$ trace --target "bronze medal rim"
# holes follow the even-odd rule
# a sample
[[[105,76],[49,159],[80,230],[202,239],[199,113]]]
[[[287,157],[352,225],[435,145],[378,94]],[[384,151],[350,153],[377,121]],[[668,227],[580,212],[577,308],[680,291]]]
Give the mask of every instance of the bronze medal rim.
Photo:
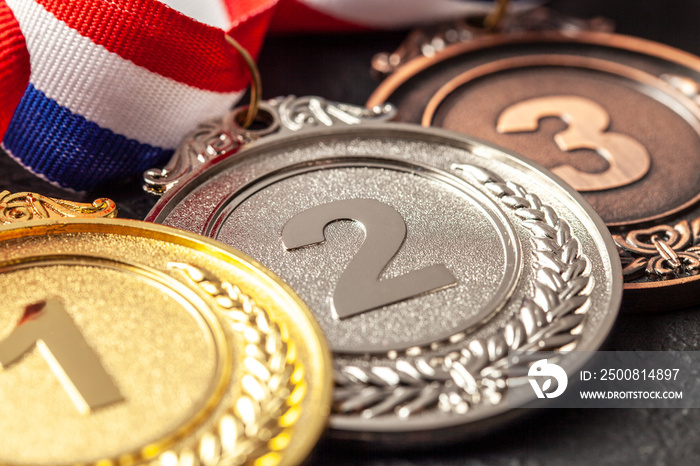
[[[495,34],[476,38],[468,42],[451,45],[432,57],[421,56],[410,61],[400,67],[388,77],[375,89],[366,102],[366,108],[372,108],[385,103],[395,91],[409,79],[420,72],[436,64],[465,53],[509,44],[545,42],[558,43],[581,43],[621,49],[671,61],[689,68],[700,73],[700,57],[667,45],[641,38],[618,34],[582,31],[566,34],[555,30],[545,32],[532,32],[512,34]]]
[[[434,65],[462,54],[509,44],[546,42],[553,43],[581,43],[625,50],[673,62],[700,73],[700,57],[676,48],[650,40],[631,36],[609,33],[582,31],[571,33],[565,33],[558,31],[542,31],[511,34],[493,34],[477,38],[468,42],[451,45],[432,57],[418,57],[406,63],[383,81],[372,93],[366,103],[368,109],[385,103],[398,88],[415,75]],[[654,281],[624,283],[623,311],[635,313],[663,312],[690,306],[698,302],[697,294],[700,290],[700,274]],[[682,205],[660,216],[633,222],[638,226],[677,214],[700,202],[700,193]],[[607,225],[612,228],[619,225]]]

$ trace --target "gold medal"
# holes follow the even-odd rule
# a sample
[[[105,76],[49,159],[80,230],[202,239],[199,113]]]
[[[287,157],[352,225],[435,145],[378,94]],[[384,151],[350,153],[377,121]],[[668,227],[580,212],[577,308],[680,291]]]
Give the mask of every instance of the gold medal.
[[[0,224],[17,223],[38,219],[73,217],[78,218],[112,218],[117,216],[116,204],[111,199],[101,198],[89,203],[82,203],[44,196],[39,194],[27,192],[11,193],[4,189],[0,194]]]
[[[324,428],[331,395],[330,357],[319,328],[303,302],[279,279],[247,257],[216,242],[167,227],[129,220],[101,219],[63,219],[59,221],[36,221],[0,227],[0,287],[4,296],[0,325],[0,462],[4,464],[158,464],[162,465],[235,464],[275,465],[300,463],[312,448]]]

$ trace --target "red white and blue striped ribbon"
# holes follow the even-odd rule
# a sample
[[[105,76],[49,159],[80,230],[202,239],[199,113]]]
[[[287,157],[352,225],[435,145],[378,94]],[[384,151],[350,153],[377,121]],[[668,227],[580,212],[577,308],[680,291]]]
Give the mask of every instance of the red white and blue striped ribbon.
[[[253,0],[224,3],[170,1],[174,5],[216,26],[211,26],[187,16],[160,2],[151,0],[4,0],[14,16],[15,25],[10,31],[21,32],[31,73],[4,136],[3,148],[27,168],[50,181],[75,190],[88,190],[105,182],[138,173],[166,162],[183,135],[204,119],[221,114],[239,99],[248,82],[248,72],[242,60],[225,40],[222,27],[255,56],[259,50],[276,0]],[[201,8],[205,3],[219,8]],[[17,61],[24,55],[16,50]],[[18,93],[17,84],[11,92]]]
[[[183,136],[200,121],[221,114],[238,101],[248,83],[249,74],[241,57],[224,41],[226,31],[255,57],[259,52],[273,14],[276,31],[386,29],[485,12],[492,8],[492,1],[413,0],[215,0],[0,0],[0,133],[5,151],[34,173],[58,185],[82,192],[165,163]]]

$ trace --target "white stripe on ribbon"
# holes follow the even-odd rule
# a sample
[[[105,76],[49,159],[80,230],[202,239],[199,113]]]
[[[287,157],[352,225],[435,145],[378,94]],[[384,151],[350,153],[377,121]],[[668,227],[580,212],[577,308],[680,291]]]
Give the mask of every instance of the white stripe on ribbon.
[[[494,2],[484,1],[428,0],[295,0],[310,8],[339,19],[352,23],[378,29],[399,29],[433,22],[448,21],[470,16],[487,14],[494,9]],[[509,11],[514,12],[532,8],[536,4],[541,3],[541,0],[524,0],[515,2],[510,5]]]
[[[6,0],[16,17],[26,41],[30,57],[32,85],[64,108],[118,134],[156,147],[175,148],[183,136],[203,120],[225,113],[241,96],[243,92],[221,93],[198,89],[152,72],[114,54],[69,27],[32,0]]]
[[[198,21],[227,31],[231,26],[231,22],[229,18],[228,13],[223,4],[220,0],[158,0],[162,3]]]

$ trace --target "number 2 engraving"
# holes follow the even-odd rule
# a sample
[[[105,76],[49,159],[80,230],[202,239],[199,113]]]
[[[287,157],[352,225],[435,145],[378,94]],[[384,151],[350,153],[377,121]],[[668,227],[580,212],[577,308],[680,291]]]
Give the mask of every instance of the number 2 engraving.
[[[285,248],[290,250],[325,242],[324,230],[325,226],[337,220],[354,220],[365,226],[366,238],[362,246],[341,275],[333,294],[332,311],[336,318],[343,319],[390,304],[442,289],[458,283],[451,272],[442,264],[436,264],[389,279],[379,281],[379,277],[388,263],[400,249],[406,236],[406,225],[400,214],[392,207],[379,201],[367,199],[353,199],[332,202],[309,209],[298,214],[288,221],[283,228],[282,237]]]
[[[66,391],[80,413],[86,415],[92,410],[124,400],[122,395],[102,366],[99,360],[59,301],[55,299],[49,299],[44,303],[28,306],[20,324],[10,335],[0,342],[0,363],[3,369],[17,362],[28,352],[36,346]]]
[[[582,172],[569,165],[562,165],[551,169],[575,189],[581,191],[595,191],[621,187],[632,183],[640,179],[650,170],[650,157],[644,146],[637,140],[627,135],[606,131],[610,123],[610,116],[604,108],[592,100],[576,96],[549,96],[529,99],[512,105],[503,111],[497,120],[497,132],[505,133],[537,131],[540,118],[551,116],[558,117],[568,124],[568,128],[554,136],[554,140],[561,150],[590,149],[596,151],[608,161],[610,167],[602,173],[588,173]]]

